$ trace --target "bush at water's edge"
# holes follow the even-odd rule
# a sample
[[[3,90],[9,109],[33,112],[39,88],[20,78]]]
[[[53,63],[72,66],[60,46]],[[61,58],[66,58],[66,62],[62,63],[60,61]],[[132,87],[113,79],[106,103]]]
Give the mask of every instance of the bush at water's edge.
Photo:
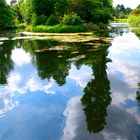
[[[131,27],[140,27],[140,15],[134,16],[135,15],[131,15],[129,19],[129,24],[130,22]]]
[[[107,25],[102,25],[104,24],[99,25],[91,24],[93,25],[89,24],[75,25],[69,25],[58,24],[58,25],[51,26],[41,25],[32,27],[34,26],[29,26],[25,29],[28,31],[37,32],[41,32],[56,33],[70,33],[79,32],[94,31],[98,31],[104,29],[104,30],[107,29]]]

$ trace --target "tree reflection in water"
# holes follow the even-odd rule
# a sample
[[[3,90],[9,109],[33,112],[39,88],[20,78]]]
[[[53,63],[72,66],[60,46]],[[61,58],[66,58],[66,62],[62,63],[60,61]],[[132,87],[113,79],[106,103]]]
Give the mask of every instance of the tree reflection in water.
[[[111,103],[110,88],[110,83],[107,77],[106,67],[106,63],[109,62],[109,58],[108,61],[106,57],[107,55],[107,51],[105,50],[101,50],[98,55],[96,60],[98,60],[92,63],[92,69],[94,74],[94,78],[90,81],[84,89],[84,94],[81,100],[83,105],[84,105],[84,111],[86,116],[87,128],[88,129],[90,133],[97,133],[101,131],[104,127],[106,125],[106,121],[105,118],[107,115],[107,108],[110,103]]]
[[[9,73],[13,68],[13,62],[11,58],[12,50],[14,46],[14,42],[12,41],[6,41],[1,45],[0,46],[0,84],[5,85],[3,84],[7,84],[7,78]]]
[[[66,82],[66,77],[68,76],[70,67],[70,63],[68,62],[66,58],[67,58],[67,54],[65,52],[64,54],[60,52],[56,51],[50,51],[52,52],[38,53],[36,55],[37,64],[38,72],[39,76],[43,79],[48,78],[46,79],[50,79],[52,77],[57,83],[58,84],[61,86],[65,84]]]
[[[66,82],[66,78],[69,74],[69,71],[71,67],[71,63],[73,64],[79,69],[83,64],[92,67],[93,73],[93,78],[87,85],[84,89],[84,94],[81,100],[82,103],[84,107],[85,117],[86,115],[87,128],[90,133],[95,133],[99,132],[103,129],[106,124],[107,108],[111,102],[110,89],[110,83],[108,79],[106,70],[107,66],[106,67],[107,62],[110,62],[110,59],[107,58],[108,52],[107,50],[110,45],[109,43],[101,42],[97,41],[95,42],[93,41],[81,43],[59,43],[51,41],[43,41],[40,43],[42,41],[25,41],[20,42],[20,43],[26,51],[31,53],[32,54],[33,62],[36,66],[38,71],[38,74],[41,79],[48,79],[52,78],[56,81],[58,85],[63,86]]]
[[[84,94],[81,100],[82,103],[84,107],[85,117],[86,115],[87,129],[91,132],[96,133],[101,131],[104,127],[106,123],[105,117],[107,116],[107,108],[110,103],[111,103],[110,88],[110,83],[107,76],[106,67],[107,69],[106,63],[110,61],[107,57],[108,53],[107,49],[111,45],[106,43],[98,42],[96,40],[96,45],[94,41],[82,43],[59,44],[62,48],[67,48],[65,47],[63,46],[70,46],[66,49],[67,50],[58,48],[58,45],[56,50],[52,49],[49,48],[53,47],[56,48],[56,44],[50,45],[52,43],[46,43],[46,48],[45,46],[41,48],[36,40],[35,46],[29,47],[31,48],[35,47],[34,48],[37,50],[41,50],[34,53],[36,59],[36,64],[38,71],[38,75],[43,79],[47,78],[48,79],[52,78],[60,85],[64,85],[66,82],[66,78],[69,74],[69,70],[71,65],[71,63],[75,64],[77,68],[79,68],[84,64],[89,66],[92,67],[93,73],[94,73],[93,77],[94,77],[87,85],[84,89]]]
[[[136,99],[140,106],[140,83],[138,83],[138,91],[136,93]]]

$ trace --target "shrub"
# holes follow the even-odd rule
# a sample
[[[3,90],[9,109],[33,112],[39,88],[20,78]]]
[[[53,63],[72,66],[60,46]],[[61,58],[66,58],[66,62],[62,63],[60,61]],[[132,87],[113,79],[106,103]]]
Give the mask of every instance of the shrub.
[[[103,30],[107,29],[107,25],[101,22],[97,25],[101,28],[99,29],[105,29]]]
[[[94,24],[91,22],[87,23],[84,24],[84,25],[87,29],[88,30],[93,30],[97,31],[101,29],[100,28],[97,24]]]
[[[48,27],[43,25],[37,25],[39,26],[32,27],[32,31],[35,32],[48,32]]]
[[[50,15],[47,20],[46,23],[46,25],[55,25],[59,23],[59,21],[54,15]]]
[[[27,25],[26,30],[31,32],[32,30],[33,32],[33,27],[32,26],[28,26]]]
[[[76,14],[72,12],[73,13],[67,14],[66,13],[62,19],[61,23],[65,25],[80,25],[82,22],[81,18],[79,18],[81,17]]]
[[[19,23],[21,24],[16,24],[16,28],[25,28],[26,26],[26,24],[24,23]]]
[[[65,25],[61,26],[61,27],[59,31],[60,32],[71,33],[78,32],[82,32],[87,31],[87,28],[85,26],[81,25],[74,25],[76,26],[70,25]]]
[[[92,31],[96,31],[100,30],[100,27],[98,25],[91,23],[93,24],[87,24],[81,25],[83,24],[79,25],[69,25],[59,24],[52,26],[47,26],[43,25],[33,26],[35,27],[29,26],[27,27],[26,30],[36,32],[42,32],[57,33],[70,33],[79,32]]]
[[[32,26],[32,31],[35,32],[43,32],[58,33],[67,33],[78,32],[82,32],[87,31],[87,28],[85,26],[81,25],[74,25],[76,26],[69,25],[65,25],[57,24],[59,25],[51,26],[47,26],[41,25],[33,27]],[[30,27],[28,30],[28,32],[30,28],[31,29]]]
[[[47,18],[45,15],[38,16],[35,14],[33,14],[32,19],[32,24],[33,26],[40,25],[45,25]]]
[[[133,27],[140,27],[140,15],[136,16],[131,15],[129,19],[130,25]]]

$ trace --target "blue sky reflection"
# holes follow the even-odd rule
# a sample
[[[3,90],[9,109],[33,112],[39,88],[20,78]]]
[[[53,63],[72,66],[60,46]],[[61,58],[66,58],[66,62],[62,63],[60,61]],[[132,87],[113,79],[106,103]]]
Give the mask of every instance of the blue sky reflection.
[[[27,139],[34,140],[43,140],[47,138],[50,140],[57,140],[63,135],[62,130],[64,126],[65,122],[64,123],[65,118],[62,112],[65,110],[66,104],[69,98],[73,96],[82,95],[82,89],[91,78],[92,72],[90,68],[86,66],[82,66],[80,70],[76,70],[74,65],[71,66],[69,77],[67,77],[67,81],[65,85],[61,87],[51,78],[50,80],[42,80],[38,77],[36,68],[31,64],[31,59],[29,54],[25,53],[24,49],[14,49],[12,53],[12,58],[15,64],[14,69],[10,74],[8,78],[8,84],[4,86],[0,86],[0,131],[0,139],[8,139],[13,140],[18,139],[23,140]],[[15,56],[16,54],[24,56],[17,60]],[[72,77],[77,74],[80,76],[75,79]],[[88,75],[87,73],[88,70]]]

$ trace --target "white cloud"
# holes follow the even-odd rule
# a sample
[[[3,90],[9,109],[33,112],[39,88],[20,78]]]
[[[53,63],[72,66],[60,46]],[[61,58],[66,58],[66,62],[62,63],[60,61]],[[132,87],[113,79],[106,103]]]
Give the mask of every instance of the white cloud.
[[[42,90],[42,88],[41,83],[38,83],[34,78],[30,78],[32,79],[29,79],[29,81],[27,81],[25,89],[28,89],[32,92],[39,91],[37,90]]]
[[[72,65],[72,67],[70,71],[69,70],[69,74],[68,78],[72,79],[72,80],[76,81],[77,85],[78,83],[83,89],[87,84],[93,77],[91,74],[92,74],[92,69],[86,66],[83,66],[79,69],[81,70],[77,70],[75,66]]]
[[[47,94],[53,94],[57,93],[53,90],[53,86],[54,82],[53,80],[48,81],[50,82],[45,84],[39,82],[38,80],[33,78],[29,78],[29,80],[25,81],[24,85],[20,85],[22,80],[23,80],[24,76],[23,78],[19,73],[11,73],[13,74],[9,75],[8,80],[7,78],[8,84],[2,87],[0,87],[0,117],[2,117],[6,112],[11,110],[17,106],[18,106],[19,102],[17,100],[14,104],[12,98],[14,95],[15,94],[24,94],[28,92],[26,91],[34,92],[38,91],[42,91]]]
[[[17,48],[12,51],[12,56],[11,57],[15,64],[19,65],[17,66],[22,66],[23,64],[27,64],[31,62],[31,55],[30,57],[29,53],[27,53],[22,49],[17,49]]]
[[[64,116],[66,117],[66,127],[64,128],[63,133],[64,134],[62,138],[62,140],[74,140],[74,138],[75,138],[77,134],[76,133],[78,118],[79,118],[79,121],[83,116],[81,118],[81,111],[80,109],[82,108],[80,102],[80,98],[82,97],[78,96],[70,99],[64,112]]]
[[[5,114],[6,113],[11,110],[18,106],[19,103],[17,102],[13,102],[11,93],[7,92],[9,93],[3,93],[5,92],[1,93],[0,94],[0,117],[3,117]]]
[[[113,39],[112,44],[113,47],[110,47],[109,50],[109,57],[112,57],[113,54],[113,56],[116,55],[116,57],[120,57],[118,55],[122,53],[123,51],[123,56],[127,56],[131,55],[128,53],[136,53],[135,50],[136,48],[140,53],[140,46],[139,48],[140,44],[140,40],[139,39],[134,33],[130,32],[129,33],[125,33],[121,36],[118,36]]]
[[[51,88],[53,88],[53,84],[52,83],[48,83],[50,84],[45,85],[43,91],[44,89],[44,93],[45,92],[48,94],[56,94],[56,92]]]
[[[18,86],[17,88],[19,81],[20,83],[21,78],[20,74],[16,73],[12,74],[8,77],[7,82],[8,80],[7,90],[10,90],[10,92],[14,92],[14,91],[18,90]]]
[[[118,4],[122,4],[126,7],[136,8],[140,3],[140,0],[113,0],[113,6],[116,6]]]
[[[124,33],[123,36],[121,36],[115,37],[113,41],[112,40],[112,45],[109,49],[109,56],[108,56],[110,59],[111,57],[113,62],[108,64],[108,72],[109,74],[113,74],[115,75],[119,72],[123,76],[123,80],[128,83],[131,87],[136,87],[136,86],[139,81],[140,80],[138,75],[140,75],[139,73],[140,67],[139,68],[140,62],[139,63],[140,55],[139,57],[140,49],[140,41],[136,36],[134,33],[130,32],[131,33]]]
[[[51,88],[53,88],[53,80],[49,80],[51,81],[49,83],[45,85],[40,83],[40,82],[33,78],[31,78],[28,82],[27,80],[26,87],[25,85],[24,89],[29,90],[32,92],[38,91],[42,91],[48,94],[55,94],[55,91]]]
[[[29,78],[29,80],[25,81],[24,85],[20,86],[23,77],[18,73],[11,73],[13,74],[9,75],[8,80],[8,84],[2,87],[0,87],[0,117],[2,117],[9,111],[13,109],[19,105],[19,102],[17,101],[13,102],[12,98],[14,95],[15,94],[24,94],[28,92],[28,91],[32,92],[41,91],[47,94],[56,94],[55,90],[53,88],[54,82],[55,81],[51,80],[47,83],[44,84],[39,82],[38,80],[33,78]]]
[[[70,99],[64,112],[64,116],[66,117],[66,125],[63,130],[63,135],[61,139],[62,140],[87,140],[85,139],[91,140],[95,139],[96,140],[126,140],[130,139],[133,140],[137,140],[136,137],[139,133],[136,128],[137,124],[140,124],[140,120],[139,118],[140,112],[139,114],[138,108],[134,107],[133,109],[131,108],[126,109],[120,106],[117,106],[113,105],[108,107],[108,116],[105,118],[107,123],[105,127],[100,133],[92,134],[88,132],[87,127],[84,111],[82,105],[81,106],[80,96],[78,96]]]
[[[53,89],[54,81],[52,79],[48,81],[50,82],[43,84],[45,83],[42,83],[38,80],[32,77],[30,77],[26,80],[25,80],[23,85],[19,85],[23,82],[20,82],[25,78],[23,77],[18,73],[14,73],[12,74],[8,77],[8,85],[6,87],[6,91],[10,92],[12,94],[16,92],[19,94],[23,94],[25,93],[29,90],[30,92],[43,91],[44,93],[51,94],[55,94],[55,91]]]
[[[132,88],[136,88],[137,85],[140,81],[139,75],[140,76],[139,72],[140,68],[139,69],[137,65],[135,66],[125,65],[124,62],[121,61],[117,59],[115,59],[114,61],[113,59],[113,64],[109,64],[108,66],[109,66],[108,70],[108,74],[111,75],[117,75],[115,76],[120,75],[117,73],[120,73],[121,77],[119,78],[124,81]]]
[[[140,68],[140,61],[139,63],[140,55],[140,41],[136,36],[134,33],[130,32],[131,33],[125,33],[121,36],[116,36],[112,42],[112,46],[109,49],[109,58],[112,58],[112,63],[109,63],[108,65],[108,69],[107,69],[110,81],[111,81],[111,85],[112,99],[112,104],[118,104],[122,103],[125,99],[128,99],[135,100],[136,96],[137,85],[140,81],[140,72],[139,74]]]

